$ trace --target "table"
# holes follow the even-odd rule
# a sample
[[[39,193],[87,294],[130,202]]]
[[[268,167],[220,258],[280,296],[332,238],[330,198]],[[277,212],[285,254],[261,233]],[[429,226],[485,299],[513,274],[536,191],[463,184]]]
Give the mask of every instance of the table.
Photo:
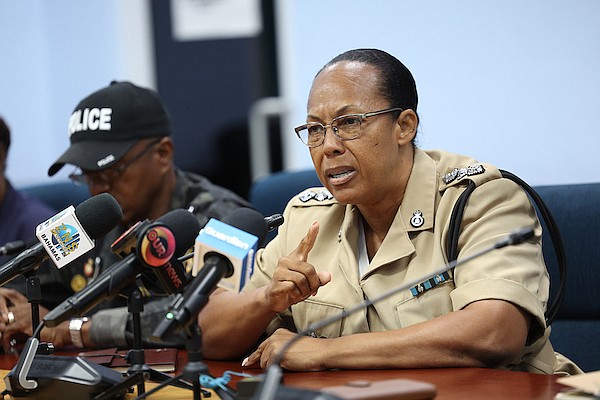
[[[567,389],[567,387],[556,382],[556,376],[480,368],[441,368],[437,369],[388,370],[347,370],[308,372],[285,372],[284,377],[284,384],[288,386],[316,390],[329,386],[341,385],[354,380],[365,380],[376,381],[390,379],[409,379],[432,383],[437,387],[437,400],[470,399],[501,400],[509,399],[514,400],[542,400],[553,399],[556,393]],[[211,375],[219,377],[227,370],[257,375],[265,372],[259,368],[242,368],[238,362],[223,362],[206,360]],[[150,399],[192,399],[192,392],[169,387],[169,390],[159,392]],[[17,356],[0,355],[0,370],[10,370],[17,362]],[[178,372],[187,364],[186,352],[180,351],[178,355]],[[235,388],[239,378],[234,377],[230,385]],[[4,387],[3,380],[0,385],[3,391]],[[6,371],[1,371],[4,379]]]

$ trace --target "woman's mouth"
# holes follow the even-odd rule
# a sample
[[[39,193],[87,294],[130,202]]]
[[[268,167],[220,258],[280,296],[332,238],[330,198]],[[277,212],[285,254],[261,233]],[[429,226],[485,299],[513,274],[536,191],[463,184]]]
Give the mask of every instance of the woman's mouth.
[[[333,173],[330,173],[327,175],[331,184],[335,185],[339,185],[343,184],[347,182],[352,178],[355,173],[355,170],[351,169],[346,169],[348,170],[345,170]]]

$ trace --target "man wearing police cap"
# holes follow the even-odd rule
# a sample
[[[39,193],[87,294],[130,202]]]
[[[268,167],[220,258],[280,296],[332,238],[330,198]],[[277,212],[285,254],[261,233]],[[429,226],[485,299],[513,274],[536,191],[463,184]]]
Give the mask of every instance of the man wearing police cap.
[[[79,103],[69,119],[68,128],[70,146],[49,169],[48,173],[51,177],[67,163],[76,166],[70,177],[75,183],[87,184],[91,195],[108,192],[118,201],[123,211],[123,218],[119,226],[97,242],[96,247],[82,259],[59,270],[52,269],[51,273],[41,276],[44,313],[83,288],[107,268],[120,259],[111,252],[110,246],[125,230],[140,220],[158,218],[171,210],[179,208],[191,209],[202,226],[211,218],[221,218],[235,208],[251,206],[246,201],[227,189],[217,186],[204,177],[180,170],[173,165],[173,145],[168,114],[156,92],[127,82],[112,82],[109,86],[94,92]],[[92,347],[131,346],[132,334],[125,298],[119,298],[102,303],[87,316],[63,323],[55,328],[42,329],[42,340],[50,341],[57,347],[69,346]],[[14,305],[9,308],[16,320],[4,329],[2,341],[5,347],[12,336],[21,333],[31,335],[30,307],[23,295],[15,291],[5,291],[0,300],[0,307],[8,301]],[[146,300],[142,317],[143,336],[147,338],[170,300],[167,295]],[[182,346],[184,338],[175,336],[160,344],[146,342],[145,346],[158,345]],[[150,285],[149,291],[161,294],[161,288]]]

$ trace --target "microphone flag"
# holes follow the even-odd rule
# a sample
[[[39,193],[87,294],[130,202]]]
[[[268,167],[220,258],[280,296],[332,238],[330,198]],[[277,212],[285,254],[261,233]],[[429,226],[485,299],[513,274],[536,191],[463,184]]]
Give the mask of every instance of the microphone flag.
[[[41,223],[36,228],[36,236],[58,269],[60,269],[72,261],[90,250],[94,247],[94,241],[91,239],[83,228],[75,213],[75,207],[71,205],[66,209],[60,213]]]
[[[258,237],[213,218],[205,226],[200,232],[195,241],[192,275],[195,277],[205,264],[205,259],[213,253],[225,255],[229,260],[233,268],[233,273],[230,277],[225,277],[219,282],[218,286],[231,291],[239,292],[252,275],[254,267],[254,257],[258,247]]]

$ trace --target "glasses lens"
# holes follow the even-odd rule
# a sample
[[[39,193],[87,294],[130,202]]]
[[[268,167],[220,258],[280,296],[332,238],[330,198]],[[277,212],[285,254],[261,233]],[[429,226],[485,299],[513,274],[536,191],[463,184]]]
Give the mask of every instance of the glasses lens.
[[[348,115],[344,116],[341,116],[333,120],[331,125],[334,129],[336,133],[340,138],[348,140],[357,138],[360,134],[361,118],[359,115]]]
[[[320,145],[323,141],[325,129],[321,124],[315,123],[310,123],[312,124],[307,124],[300,127],[296,128],[296,132],[303,143],[310,147],[315,147]]]
[[[84,186],[88,184],[87,183],[85,176],[81,170],[81,169],[77,167],[69,175],[69,179],[75,184],[80,186]]]

